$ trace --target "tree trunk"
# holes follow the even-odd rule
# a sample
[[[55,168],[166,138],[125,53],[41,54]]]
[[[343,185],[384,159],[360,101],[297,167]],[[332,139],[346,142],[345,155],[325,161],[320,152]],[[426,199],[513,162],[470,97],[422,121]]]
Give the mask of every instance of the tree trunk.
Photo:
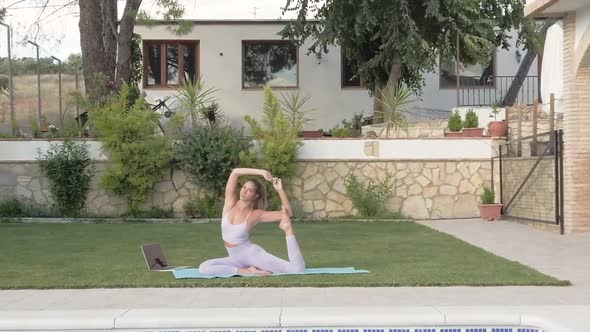
[[[512,106],[516,101],[525,79],[535,58],[537,55],[537,50],[528,50],[520,65],[518,70],[516,76],[512,82],[505,96],[502,101],[501,106]],[[539,33],[543,39],[544,39],[548,29],[555,21],[551,20],[546,22],[545,22]]]
[[[127,0],[119,28],[117,66],[116,78],[118,83],[124,82],[129,84],[131,80],[132,72],[131,55],[133,32],[136,21],[137,13],[142,2],[142,0]]]
[[[381,90],[385,90],[389,89],[393,85],[397,85],[401,78],[402,71],[401,73],[402,66],[400,63],[392,64],[389,75],[388,80],[386,84],[376,84],[374,93],[373,124],[379,123],[383,123],[385,121],[382,110],[381,105],[378,100],[378,99],[382,98]]]
[[[79,24],[82,55],[84,81],[86,93],[88,97],[91,101],[95,101],[101,96],[105,95],[106,81],[114,80],[114,74],[116,51],[116,36],[113,32],[111,22],[116,25],[117,16],[116,5],[116,0],[79,0],[80,16]],[[101,34],[97,37],[97,31]]]

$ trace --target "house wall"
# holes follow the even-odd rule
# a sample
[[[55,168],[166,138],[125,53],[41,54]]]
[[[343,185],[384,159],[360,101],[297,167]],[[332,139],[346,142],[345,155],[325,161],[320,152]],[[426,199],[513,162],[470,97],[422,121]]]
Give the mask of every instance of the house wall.
[[[175,39],[200,41],[200,71],[208,86],[219,89],[216,94],[223,112],[232,124],[239,127],[243,125],[243,117],[248,114],[257,117],[261,116],[263,104],[263,90],[242,90],[241,77],[242,67],[241,62],[242,40],[265,39],[281,39],[276,34],[281,28],[282,24],[276,23],[253,24],[237,23],[217,23],[215,24],[199,24],[187,35],[175,36],[164,26],[149,27],[145,26],[136,26],[135,31],[146,40]],[[315,120],[306,129],[330,129],[337,125],[344,119],[351,119],[354,113],[364,112],[365,116],[373,113],[373,102],[367,90],[359,88],[341,88],[341,55],[338,47],[331,47],[328,54],[324,54],[319,65],[315,55],[305,55],[310,42],[299,48],[299,88],[302,93],[311,93],[311,98],[307,106],[315,111],[311,117]],[[428,108],[442,110],[450,110],[457,105],[456,89],[440,89],[438,72],[425,73],[425,85],[421,95],[413,106],[421,108]],[[498,49],[496,56],[496,75],[514,76],[519,65],[515,57],[515,47],[510,50]],[[149,88],[145,90],[149,101],[169,95],[175,95],[174,90]],[[532,76],[537,75],[537,61],[536,58],[529,72]],[[516,32],[512,32],[511,46],[516,43]],[[277,93],[288,92],[289,89],[276,89]],[[526,52],[521,50],[523,58]]]
[[[420,107],[449,110],[457,106],[457,93],[455,88],[451,89],[440,89],[439,72],[434,72],[425,73],[425,85],[421,97]],[[497,50],[496,57],[495,76],[515,76],[520,64],[516,59],[515,54],[516,48],[517,32],[512,32],[510,43],[512,46],[508,51],[500,48]],[[537,57],[536,57],[528,73],[528,76],[538,76],[538,70]],[[526,53],[521,47],[520,51],[523,60]]]
[[[175,39],[200,41],[200,71],[208,87],[219,89],[215,94],[223,113],[236,127],[244,125],[243,119],[246,114],[258,118],[262,115],[264,94],[263,90],[242,90],[242,40],[281,40],[277,35],[283,24],[264,24],[256,25],[250,24],[210,24],[198,25],[187,35],[175,36],[164,26],[147,27],[136,25],[135,32],[141,35],[144,40]],[[317,110],[310,116],[313,120],[308,129],[330,129],[338,124],[344,119],[350,120],[354,113],[372,114],[373,102],[367,91],[361,88],[341,88],[341,57],[339,48],[331,47],[329,53],[323,56],[319,65],[315,55],[305,55],[310,44],[308,43],[298,49],[299,61],[299,89],[302,94],[310,93],[311,97],[306,107]],[[145,89],[148,100],[176,94],[172,89]],[[276,94],[289,92],[295,89],[275,89]]]

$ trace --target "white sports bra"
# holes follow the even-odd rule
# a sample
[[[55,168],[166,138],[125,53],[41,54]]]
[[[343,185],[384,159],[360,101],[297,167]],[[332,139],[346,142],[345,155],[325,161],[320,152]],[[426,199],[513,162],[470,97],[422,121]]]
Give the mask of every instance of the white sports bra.
[[[251,208],[246,218],[242,223],[236,224],[231,224],[227,217],[228,216],[222,216],[221,222],[222,238],[225,241],[231,244],[238,245],[247,242],[249,239],[249,233],[247,223],[249,217],[252,210]]]

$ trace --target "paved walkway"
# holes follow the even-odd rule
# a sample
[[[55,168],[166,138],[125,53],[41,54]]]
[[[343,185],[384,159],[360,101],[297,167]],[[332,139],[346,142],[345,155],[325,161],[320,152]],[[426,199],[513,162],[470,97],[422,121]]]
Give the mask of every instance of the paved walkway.
[[[387,288],[182,288],[51,290],[0,290],[0,310],[51,310],[100,309],[197,308],[226,307],[287,307],[318,306],[383,306],[516,305],[590,305],[590,234],[561,235],[537,229],[530,226],[502,221],[489,223],[474,219],[467,220],[425,221],[420,223],[452,235],[500,256],[523,263],[555,277],[571,281],[575,285],[567,287],[543,287],[529,286],[521,287],[409,287]]]

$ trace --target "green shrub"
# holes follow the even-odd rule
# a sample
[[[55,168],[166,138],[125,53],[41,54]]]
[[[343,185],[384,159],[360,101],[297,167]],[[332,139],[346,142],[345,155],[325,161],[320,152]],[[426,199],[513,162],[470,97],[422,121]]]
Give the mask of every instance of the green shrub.
[[[223,206],[221,202],[217,197],[210,195],[205,195],[203,198],[196,201],[197,213],[198,216],[206,218],[219,218],[222,213]]]
[[[196,200],[187,200],[183,205],[183,209],[186,216],[190,218],[194,218],[198,216],[198,215],[199,209],[198,211],[199,206]]]
[[[380,216],[386,214],[385,202],[394,194],[389,183],[389,173],[385,180],[378,182],[374,180],[370,180],[366,185],[361,184],[355,175],[349,175],[345,180],[346,191],[352,201],[353,205],[361,216],[370,217]]]
[[[36,217],[40,218],[49,217],[55,217],[60,214],[50,208],[41,205],[34,202],[28,201],[22,201],[15,198],[11,198],[1,201],[0,202],[0,217],[16,218],[25,217]]]
[[[483,192],[481,196],[481,203],[484,204],[494,204],[495,202],[495,193],[493,190],[486,186],[483,187]]]
[[[272,176],[282,177],[286,184],[290,178],[295,174],[297,165],[296,163],[297,151],[301,143],[298,138],[298,134],[303,124],[303,119],[292,125],[284,114],[277,99],[269,87],[265,87],[265,96],[263,117],[260,122],[250,116],[246,116],[245,120],[250,126],[252,133],[258,144],[248,153],[242,152],[240,156],[242,163],[246,166],[250,166],[265,169],[271,172]]]
[[[250,144],[242,138],[242,131],[235,129],[228,125],[220,125],[216,124],[209,128],[199,124],[192,132],[186,134],[173,146],[176,160],[181,168],[191,174],[193,180],[218,195],[222,193],[225,188],[226,181],[232,170],[240,165],[240,152],[243,151],[247,152]]]
[[[33,132],[33,136],[34,138],[38,138],[41,137],[41,132],[39,123],[36,117],[33,117],[31,124],[31,127]]]
[[[168,218],[174,218],[174,213],[173,209],[166,209],[159,207],[152,207],[148,210],[137,210],[131,211],[125,215],[126,217],[141,218],[157,219]]]
[[[477,114],[471,109],[467,111],[464,123],[463,122],[463,127],[466,128],[477,128],[479,124]]]
[[[350,128],[342,127],[336,127],[331,130],[331,136],[334,137],[349,137],[351,136],[351,132]]]
[[[448,129],[452,132],[457,132],[461,131],[463,127],[463,123],[460,115],[458,111],[454,111],[449,120],[448,125]]]
[[[51,184],[50,191],[55,202],[56,210],[66,215],[79,215],[80,211],[84,208],[87,196],[90,189],[90,183],[94,174],[94,169],[92,165],[87,146],[83,143],[77,143],[67,138],[62,144],[52,144],[48,151],[42,155],[40,154],[38,158],[43,175],[48,178]]]
[[[110,156],[111,164],[107,169],[102,179],[102,185],[107,189],[116,194],[126,197],[128,207],[131,213],[138,210],[140,204],[146,200],[155,183],[160,180],[164,173],[168,169],[172,154],[170,142],[166,136],[156,135],[158,119],[157,115],[149,109],[143,98],[138,98],[134,101],[135,95],[128,85],[124,84],[118,97],[106,104],[104,108],[91,109],[91,120],[100,134],[103,147]]]

